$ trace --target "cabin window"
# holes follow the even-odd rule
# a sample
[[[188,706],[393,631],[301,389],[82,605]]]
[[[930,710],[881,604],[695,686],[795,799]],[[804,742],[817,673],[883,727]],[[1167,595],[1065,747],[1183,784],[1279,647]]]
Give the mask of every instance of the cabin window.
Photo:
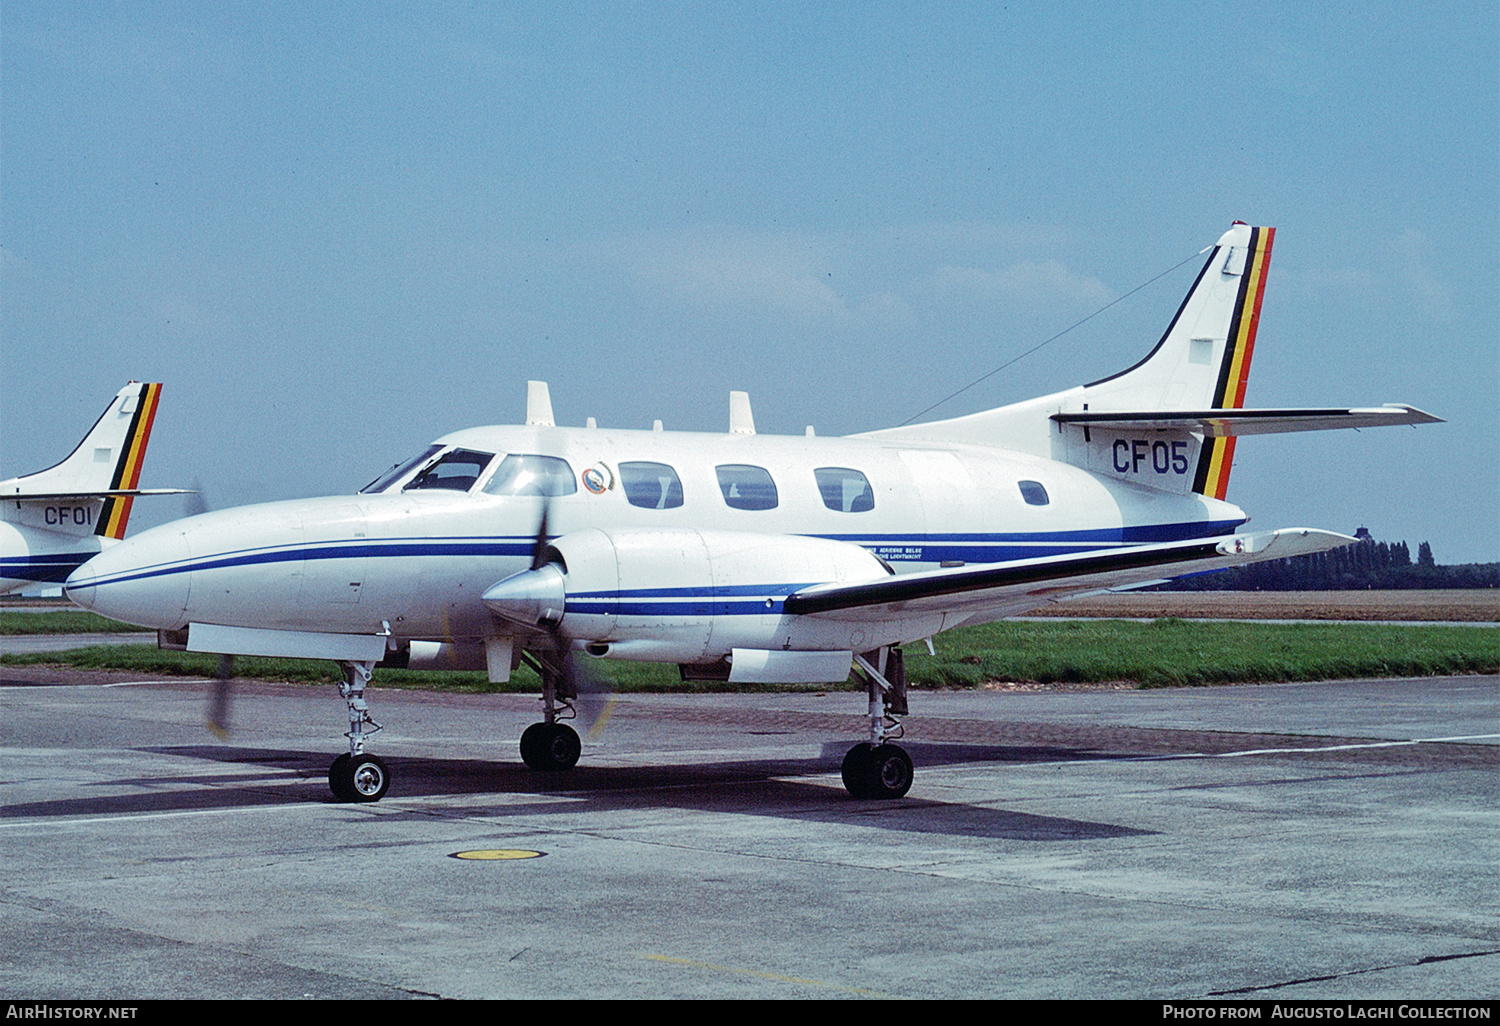
[[[864,474],[856,469],[835,467],[816,468],[814,474],[825,506],[830,509],[843,512],[863,512],[872,510],[874,505],[873,490]]]
[[[360,490],[360,494],[371,494],[383,492],[424,464],[435,454],[442,449],[442,445],[431,445],[420,454],[404,462],[395,465]]]
[[[1041,506],[1048,505],[1050,501],[1048,494],[1044,486],[1039,482],[1031,480],[1023,480],[1018,482],[1018,486],[1025,502],[1031,505]]]
[[[622,487],[629,503],[634,506],[653,509],[677,508],[683,505],[683,494],[680,480],[675,470],[669,465],[653,462],[637,461],[620,463],[618,468]]]
[[[733,508],[744,510],[766,510],[775,508],[778,504],[778,495],[776,487],[768,471],[760,467],[748,465],[721,465],[716,467],[717,479],[726,504]]]
[[[462,449],[453,449],[446,453],[416,476],[403,490],[449,490],[467,492],[475,483],[494,457],[494,454]]]
[[[564,459],[545,455],[511,454],[506,456],[483,491],[488,494],[504,496],[529,496],[552,497],[574,494],[577,490],[577,480],[571,467]]]

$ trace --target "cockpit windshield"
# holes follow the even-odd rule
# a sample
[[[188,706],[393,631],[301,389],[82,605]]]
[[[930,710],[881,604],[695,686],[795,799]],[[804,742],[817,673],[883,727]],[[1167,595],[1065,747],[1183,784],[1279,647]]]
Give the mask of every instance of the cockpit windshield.
[[[493,453],[482,452],[463,449],[452,449],[424,469],[409,483],[404,487],[402,491],[439,489],[467,492],[476,482],[494,457]]]
[[[487,494],[507,496],[536,496],[549,497],[575,494],[577,490],[577,480],[570,465],[563,459],[544,455],[522,454],[511,454],[506,456],[484,489]]]
[[[360,494],[372,494],[384,491],[425,463],[436,453],[441,450],[442,445],[431,445],[415,457],[395,465],[360,490]]]

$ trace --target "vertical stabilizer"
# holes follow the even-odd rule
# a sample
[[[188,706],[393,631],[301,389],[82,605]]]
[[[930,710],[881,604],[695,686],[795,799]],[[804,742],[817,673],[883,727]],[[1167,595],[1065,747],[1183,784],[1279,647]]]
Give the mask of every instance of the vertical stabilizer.
[[[1242,409],[1275,229],[1236,222],[1217,242],[1160,341],[1143,359],[1120,373],[1063,391],[959,418],[871,432],[864,436],[907,442],[955,442],[1004,447],[1070,463],[1111,478],[1181,494],[1192,492],[1219,499],[1225,496],[1235,444],[1234,437],[1220,437],[1182,425],[1159,428],[1115,428],[1082,422],[1080,414],[1132,413],[1147,415],[1167,412]]]
[[[1275,230],[1236,223],[1217,243],[1193,287],[1159,343],[1142,361],[1122,372],[1084,386],[1084,408],[1090,411],[1238,409],[1243,406]],[[1191,491],[1222,499],[1226,491],[1235,445],[1235,437],[1205,438],[1196,458]]]
[[[160,395],[161,384],[131,382],[121,389],[84,439],[64,461],[43,471],[0,482],[0,497],[33,506],[28,500],[75,499],[80,501],[66,506],[54,504],[34,512],[41,518],[36,525],[70,534],[92,534],[115,539],[123,538],[134,497],[113,492],[135,492]],[[20,521],[30,520],[23,509]]]

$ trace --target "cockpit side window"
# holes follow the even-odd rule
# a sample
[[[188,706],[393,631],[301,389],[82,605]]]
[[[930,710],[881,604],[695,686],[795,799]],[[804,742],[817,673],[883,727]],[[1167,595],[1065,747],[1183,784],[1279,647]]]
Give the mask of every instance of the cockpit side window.
[[[541,496],[550,497],[574,494],[577,490],[577,479],[567,460],[550,456],[526,454],[511,454],[506,456],[483,491],[488,494],[507,496]]]
[[[446,453],[414,478],[403,490],[449,490],[466,492],[473,486],[493,458],[495,454],[461,449],[453,449]]]
[[[1018,486],[1025,502],[1030,505],[1048,505],[1051,501],[1044,486],[1039,482],[1032,480],[1023,480],[1018,482]]]
[[[633,506],[655,509],[667,509],[681,507],[684,501],[681,483],[676,471],[669,465],[653,462],[638,461],[619,463],[620,480],[628,501]]]
[[[778,494],[775,484],[768,471],[761,467],[749,465],[721,465],[716,467],[717,478],[725,502],[732,508],[747,510],[766,510],[775,508],[778,504]]]
[[[425,463],[443,447],[440,445],[431,445],[420,454],[404,462],[395,465],[360,490],[360,494],[370,494],[383,492]]]
[[[814,474],[825,506],[830,509],[843,512],[863,512],[872,510],[874,505],[873,490],[864,474],[856,469],[836,467],[815,468]]]

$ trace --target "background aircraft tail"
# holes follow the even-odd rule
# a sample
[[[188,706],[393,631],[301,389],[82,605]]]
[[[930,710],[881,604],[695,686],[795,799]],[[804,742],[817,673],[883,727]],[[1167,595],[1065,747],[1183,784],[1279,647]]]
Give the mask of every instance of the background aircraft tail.
[[[160,394],[161,384],[131,382],[121,389],[84,439],[64,461],[46,470],[0,482],[0,498],[4,498],[8,518],[62,533],[77,535],[93,534],[116,539],[123,537],[133,501]]]

